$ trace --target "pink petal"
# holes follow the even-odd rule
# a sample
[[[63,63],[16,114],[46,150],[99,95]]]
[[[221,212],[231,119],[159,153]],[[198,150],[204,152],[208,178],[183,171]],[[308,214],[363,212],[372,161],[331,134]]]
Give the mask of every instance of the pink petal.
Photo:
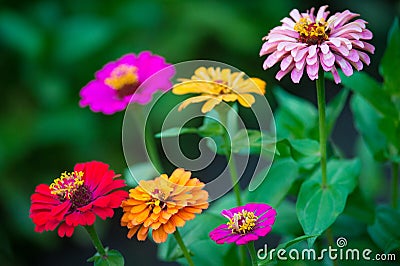
[[[360,59],[359,55],[355,49],[351,49],[353,50],[350,50],[348,55],[344,57],[350,61],[355,62],[359,61]]]
[[[310,79],[313,80],[317,79],[318,77],[319,64],[317,61],[315,64],[311,65],[307,65],[307,73]]]
[[[325,11],[328,6],[329,5],[323,5],[325,6],[321,6],[318,11],[317,14],[315,21],[319,21],[322,19],[320,18],[326,17],[327,14],[326,13],[330,14],[328,13],[330,12],[326,12],[325,14]]]
[[[307,53],[309,49],[306,47],[302,49],[300,48],[297,53],[295,57],[294,56],[294,61],[297,62],[302,60],[305,59],[306,53]]]
[[[298,10],[297,9],[293,9],[289,14],[296,22],[300,20],[301,16]]]
[[[260,51],[260,56],[261,56],[271,53],[276,50],[277,46],[278,46],[279,42],[275,42],[271,43],[269,42],[265,42],[262,47]]]
[[[288,73],[294,68],[294,63],[292,63],[287,69],[283,71],[283,70],[278,71],[278,72],[275,77],[276,79],[280,81],[282,78],[283,77]]]
[[[342,81],[341,80],[337,70],[335,66],[333,66],[331,70],[331,72],[333,75],[335,83],[338,84]]]
[[[324,43],[320,45],[320,48],[323,54],[325,54],[329,52],[329,46],[325,43]]]
[[[351,64],[346,60],[342,57],[338,55],[335,55],[336,62],[340,65],[340,67],[345,75],[347,76],[351,76],[353,74],[353,70]]]
[[[281,62],[280,67],[282,71],[284,71],[291,65],[293,61],[293,57],[292,56],[288,56],[284,58]]]
[[[357,71],[361,71],[363,68],[363,63],[360,61],[354,62],[350,61],[350,63]]]
[[[329,67],[333,66],[335,61],[335,57],[333,53],[330,51],[326,54],[322,54],[321,61],[323,61],[324,64],[328,67]]]
[[[317,49],[317,45],[313,45],[309,46],[308,52],[308,56],[306,57],[310,58],[314,57],[316,53]]]
[[[303,69],[298,69],[294,68],[291,73],[291,78],[294,83],[299,83],[300,80],[303,74],[304,70],[304,66],[303,64]]]
[[[280,21],[282,22],[282,23],[287,25],[288,26],[292,28],[294,28],[295,24],[295,22],[291,19],[287,17],[286,17]]]
[[[315,56],[309,58],[308,56],[306,59],[306,61],[308,65],[311,65],[317,62],[318,60],[318,54],[313,55]]]
[[[359,56],[361,61],[368,65],[370,64],[370,60],[369,56],[365,53],[361,51],[357,51],[357,52]]]

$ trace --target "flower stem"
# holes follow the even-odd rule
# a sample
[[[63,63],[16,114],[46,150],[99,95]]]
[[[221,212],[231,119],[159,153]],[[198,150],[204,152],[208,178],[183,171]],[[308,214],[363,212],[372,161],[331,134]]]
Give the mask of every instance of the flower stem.
[[[134,115],[138,124],[144,127],[143,133],[142,131],[141,130],[143,141],[144,139],[146,153],[147,151],[151,162],[158,171],[161,172],[163,171],[162,163],[161,162],[157,148],[156,141],[155,143],[154,133],[150,125],[146,127],[147,122],[144,119],[145,115],[145,111],[142,109],[145,107],[139,107],[135,110]]]
[[[317,91],[318,104],[319,120],[319,135],[320,149],[321,163],[320,161],[321,167],[321,174],[322,178],[321,183],[323,189],[325,189],[327,185],[327,157],[326,144],[327,140],[326,125],[325,114],[326,114],[325,91],[324,70],[320,68],[318,75],[318,78],[316,83]]]
[[[248,242],[247,247],[248,249],[250,254],[252,265],[252,266],[256,266],[258,265],[257,260],[256,250],[255,249],[254,243],[253,241],[249,243]]]
[[[103,257],[107,255],[106,251],[100,240],[96,231],[93,224],[89,226],[84,226],[84,227],[88,233],[98,253]]]
[[[395,209],[397,209],[398,205],[398,195],[399,177],[399,164],[395,162],[392,162],[392,182],[391,186],[392,190],[391,199],[392,207]]]
[[[224,129],[223,137],[225,149],[225,154],[227,161],[227,163],[230,174],[234,192],[238,206],[241,206],[242,204],[240,189],[239,182],[235,160],[233,156],[232,157],[232,151],[230,138],[229,133],[227,129]],[[222,108],[221,106],[221,109],[216,109],[219,115],[221,124],[224,126],[228,127],[228,118],[227,116],[230,109]]]
[[[230,172],[231,180],[232,180],[233,188],[237,203],[238,207],[242,205],[241,195],[238,178],[234,157],[230,157],[228,151],[226,155],[226,156],[228,167]]]
[[[194,263],[188,250],[185,245],[181,236],[177,228],[175,232],[174,231],[174,236],[183,253],[185,257],[188,262],[189,266],[194,266]]]

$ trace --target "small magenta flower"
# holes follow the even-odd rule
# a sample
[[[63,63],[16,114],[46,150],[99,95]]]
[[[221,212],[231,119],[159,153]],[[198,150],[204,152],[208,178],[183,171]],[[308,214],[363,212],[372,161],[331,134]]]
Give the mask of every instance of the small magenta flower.
[[[271,67],[280,61],[280,70],[275,77],[279,80],[290,72],[292,81],[298,83],[302,76],[305,68],[310,80],[318,79],[318,73],[320,65],[325,71],[330,71],[333,75],[334,79],[337,84],[341,82],[337,69],[337,67],[341,68],[345,75],[349,76],[353,74],[353,68],[359,71],[363,69],[363,63],[370,65],[370,59],[365,51],[374,54],[375,47],[364,40],[371,40],[374,34],[366,28],[367,22],[361,19],[351,20],[359,15],[346,10],[343,12],[339,12],[328,18],[329,11],[325,11],[328,6],[326,5],[319,8],[316,17],[313,8],[305,13],[300,13],[296,8],[290,12],[291,19],[287,17],[282,20],[282,25],[274,28],[262,39],[266,41],[263,45],[260,52],[260,56],[269,55],[265,61],[263,66],[265,70]]]
[[[262,203],[249,203],[244,206],[237,207],[227,210],[223,210],[221,214],[230,220],[226,223],[219,226],[209,233],[210,238],[218,244],[229,243],[235,243],[238,245],[243,245],[255,240],[268,234],[271,230],[276,218],[276,211],[269,205]]]
[[[170,90],[172,86],[171,79],[175,73],[175,71],[171,64],[166,63],[164,58],[158,55],[155,55],[148,51],[144,51],[138,55],[132,54],[127,54],[115,61],[107,63],[104,67],[95,74],[95,80],[90,81],[80,92],[81,99],[79,103],[81,107],[89,106],[93,112],[101,112],[108,115],[120,111],[124,110],[129,103],[134,102],[144,105],[151,101],[153,95],[157,90],[166,91]],[[156,78],[149,78],[154,74],[162,70]]]

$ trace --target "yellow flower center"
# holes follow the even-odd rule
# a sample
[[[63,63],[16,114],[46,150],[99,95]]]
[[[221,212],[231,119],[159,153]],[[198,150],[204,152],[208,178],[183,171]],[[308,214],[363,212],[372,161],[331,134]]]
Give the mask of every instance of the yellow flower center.
[[[77,172],[76,170],[75,172],[69,173],[65,172],[61,174],[61,177],[54,180],[54,181],[49,187],[51,191],[51,194],[56,195],[57,195],[62,199],[71,199],[71,198],[76,191],[84,184],[84,179],[83,181],[82,177],[84,173],[81,171]]]
[[[138,86],[138,80],[137,69],[135,66],[131,66],[126,64],[121,64],[112,71],[109,77],[105,79],[105,84],[116,90],[119,97],[122,98],[125,96],[133,94],[136,90]]]
[[[259,217],[255,216],[253,212],[249,212],[246,210],[241,210],[243,211],[234,214],[234,215],[227,224],[229,229],[231,229],[233,234],[234,233],[243,235],[253,230],[254,227],[258,218]]]
[[[294,29],[295,31],[299,32],[300,35],[298,40],[301,42],[309,44],[309,45],[320,44],[328,39],[327,31],[329,30],[329,23],[325,22],[326,21],[322,18],[316,22],[315,23],[311,21],[309,17],[303,17],[295,24]]]

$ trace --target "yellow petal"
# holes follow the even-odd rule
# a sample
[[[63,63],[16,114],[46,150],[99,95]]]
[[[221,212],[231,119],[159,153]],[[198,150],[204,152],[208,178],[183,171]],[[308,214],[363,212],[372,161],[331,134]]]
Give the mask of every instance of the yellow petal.
[[[261,94],[259,93],[264,94],[265,94],[265,92],[266,82],[258,78],[250,78],[250,80],[256,84],[260,91],[260,92],[257,93]],[[258,92],[253,91],[256,93]]]
[[[203,96],[197,96],[189,98],[182,102],[183,103],[179,106],[178,111],[180,111],[186,107],[190,104],[195,103],[206,101],[212,98],[215,98],[212,96],[205,95]]]
[[[222,96],[222,100],[226,102],[232,102],[237,100],[238,96],[236,94],[230,93],[232,94],[226,94]]]
[[[208,82],[204,81],[196,81],[191,80],[181,83],[177,84],[173,87],[172,92],[177,95],[181,95],[191,93],[196,93],[200,94],[204,93],[208,94],[213,92],[213,85]]]
[[[251,106],[255,101],[255,99],[253,95],[249,94],[239,94],[238,96],[238,100],[241,105],[245,107],[251,107]]]
[[[203,106],[201,110],[202,113],[206,113],[212,110],[216,105],[220,103],[222,99],[221,98],[221,97],[213,97],[209,99]]]

